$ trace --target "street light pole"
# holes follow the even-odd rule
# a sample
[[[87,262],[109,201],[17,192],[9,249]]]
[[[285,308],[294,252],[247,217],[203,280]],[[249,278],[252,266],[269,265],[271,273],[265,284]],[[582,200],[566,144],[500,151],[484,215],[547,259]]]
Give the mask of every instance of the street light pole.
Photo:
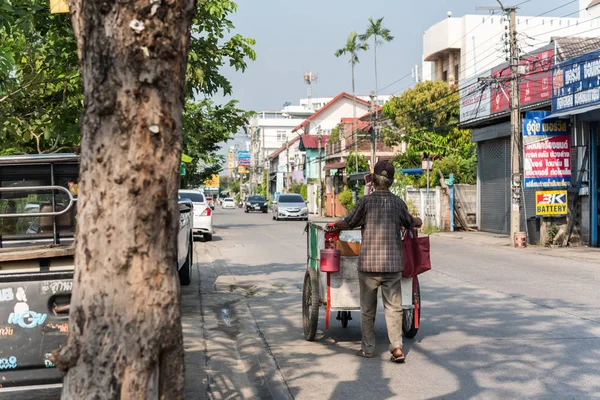
[[[289,152],[289,142],[286,136],[286,155],[287,163],[286,161],[287,168],[287,172],[285,181],[286,187],[286,189],[289,189],[290,169]]]
[[[322,209],[320,205],[322,192],[322,162],[321,158],[322,140],[321,130],[319,125],[317,135],[318,133],[318,180],[317,197],[317,201],[318,215],[322,217]]]
[[[371,102],[371,132],[372,130],[371,137],[371,168],[373,171],[376,161],[376,134],[377,114],[375,114],[375,118],[373,118],[373,113],[376,113],[375,98],[375,92],[371,90],[371,96],[370,94]]]

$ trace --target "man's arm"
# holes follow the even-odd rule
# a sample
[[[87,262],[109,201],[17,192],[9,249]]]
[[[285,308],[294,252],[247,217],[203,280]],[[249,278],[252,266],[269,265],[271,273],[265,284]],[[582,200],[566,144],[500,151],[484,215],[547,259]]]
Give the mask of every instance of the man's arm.
[[[350,230],[355,228],[364,225],[366,196],[359,199],[356,205],[348,215],[343,219],[337,221],[331,224],[334,227],[339,230]]]
[[[418,228],[422,226],[422,221],[419,217],[414,217],[409,213],[408,208],[405,202],[401,200],[402,204],[401,205],[401,225],[407,229]]]
[[[344,219],[341,219],[331,224],[332,226],[341,231],[342,230],[349,230],[351,229]]]

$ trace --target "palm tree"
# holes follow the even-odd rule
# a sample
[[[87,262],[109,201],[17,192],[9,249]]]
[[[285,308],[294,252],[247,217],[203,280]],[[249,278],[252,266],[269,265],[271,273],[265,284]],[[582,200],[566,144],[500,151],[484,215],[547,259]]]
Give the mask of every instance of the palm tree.
[[[355,75],[354,77],[355,65],[360,62],[356,54],[360,51],[367,51],[369,48],[369,44],[359,41],[358,34],[354,31],[349,34],[345,47],[338,49],[335,53],[336,58],[345,55],[349,55],[350,57],[349,63],[351,64],[352,70],[352,84],[353,106],[353,133],[355,145],[356,167],[358,173],[358,143],[357,136],[356,105],[355,82]]]
[[[390,30],[384,27],[382,23],[384,18],[383,17],[374,21],[373,18],[369,18],[369,25],[366,32],[358,37],[360,40],[366,42],[372,37],[373,39],[374,56],[375,64],[375,78],[376,94],[378,94],[378,82],[377,59],[377,47],[378,47],[384,44],[384,42],[390,42],[395,38],[390,34]]]

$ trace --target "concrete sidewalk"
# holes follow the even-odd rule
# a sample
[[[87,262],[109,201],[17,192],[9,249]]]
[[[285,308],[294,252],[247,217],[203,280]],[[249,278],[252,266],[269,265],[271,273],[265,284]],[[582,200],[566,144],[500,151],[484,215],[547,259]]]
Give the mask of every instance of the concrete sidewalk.
[[[510,247],[509,235],[496,234],[484,232],[467,232],[461,231],[459,232],[442,232],[433,234],[432,236],[447,239],[460,240],[467,244],[486,247],[499,248],[503,247],[511,250],[525,252],[547,256],[563,258],[595,263],[600,263],[600,248],[591,248],[586,246],[578,247],[556,248],[550,248],[539,246],[529,245],[525,248],[514,249]]]

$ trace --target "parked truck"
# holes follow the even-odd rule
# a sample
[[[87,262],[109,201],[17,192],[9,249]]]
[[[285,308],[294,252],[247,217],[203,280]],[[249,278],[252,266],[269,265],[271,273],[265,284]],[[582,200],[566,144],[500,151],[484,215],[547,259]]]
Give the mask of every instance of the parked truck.
[[[32,388],[60,385],[63,377],[50,360],[51,353],[65,343],[69,330],[68,320],[74,265],[74,242],[77,220],[76,209],[78,190],[79,158],[74,154],[56,154],[52,155],[31,155],[0,157],[0,394],[5,388],[23,387]],[[180,199],[180,227],[178,241],[178,258],[177,267],[183,284],[189,284],[192,270],[193,241],[191,232],[193,213],[193,203]]]

